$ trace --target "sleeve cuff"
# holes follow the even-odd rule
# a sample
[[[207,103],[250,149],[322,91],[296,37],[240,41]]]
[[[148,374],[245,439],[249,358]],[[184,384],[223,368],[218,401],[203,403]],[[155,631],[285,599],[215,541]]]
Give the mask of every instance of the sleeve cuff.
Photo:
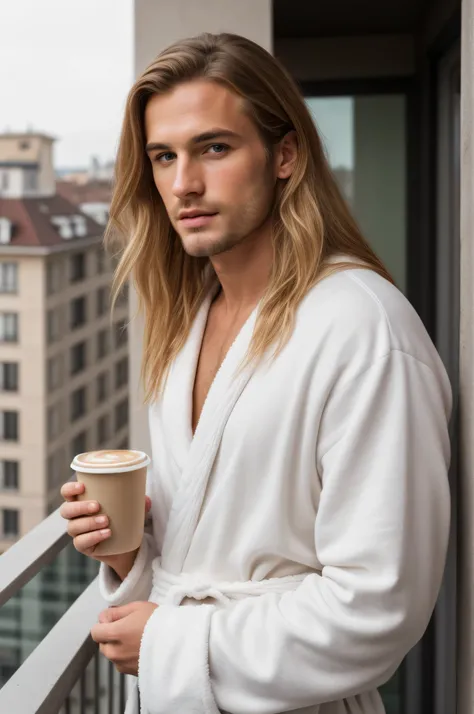
[[[140,649],[138,675],[142,709],[150,714],[168,714],[172,712],[191,711],[195,714],[220,714],[211,689],[208,655],[210,623],[215,606],[211,605],[179,606],[181,607],[163,606],[157,608],[149,619],[144,629]]]
[[[114,570],[102,562],[99,571],[99,590],[102,597],[110,606],[121,605],[137,600],[148,600],[152,587],[152,562],[154,558],[154,550],[152,540],[152,536],[145,534],[141,545],[132,568],[124,580],[120,581]]]

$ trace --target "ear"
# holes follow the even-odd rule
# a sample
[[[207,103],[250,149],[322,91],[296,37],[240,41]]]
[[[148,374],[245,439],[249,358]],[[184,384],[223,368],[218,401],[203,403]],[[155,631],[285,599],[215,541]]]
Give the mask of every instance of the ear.
[[[276,177],[280,179],[287,179],[292,174],[298,153],[297,133],[293,130],[285,135],[278,145],[275,153],[276,167]]]

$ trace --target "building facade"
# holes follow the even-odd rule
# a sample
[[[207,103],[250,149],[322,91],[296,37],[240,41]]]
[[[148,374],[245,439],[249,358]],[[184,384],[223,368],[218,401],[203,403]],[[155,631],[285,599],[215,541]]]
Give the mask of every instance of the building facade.
[[[33,527],[61,503],[59,488],[72,475],[69,466],[74,455],[89,449],[126,447],[128,443],[128,309],[126,292],[121,296],[111,322],[109,295],[114,263],[105,255],[102,244],[103,227],[71,202],[56,194],[51,152],[52,139],[37,135],[8,135],[0,137],[0,183],[9,193],[0,198],[0,552]],[[24,174],[33,171],[36,177],[26,191]]]
[[[41,135],[10,134],[0,137],[0,261],[0,553],[4,551],[61,505],[60,486],[71,477],[70,461],[79,452],[102,448],[128,448],[128,297],[124,291],[112,316],[108,305],[114,262],[105,254],[102,243],[103,227],[71,200],[57,194],[52,159],[52,138]],[[78,554],[71,544],[0,610],[0,687],[5,683],[96,575],[99,564]]]

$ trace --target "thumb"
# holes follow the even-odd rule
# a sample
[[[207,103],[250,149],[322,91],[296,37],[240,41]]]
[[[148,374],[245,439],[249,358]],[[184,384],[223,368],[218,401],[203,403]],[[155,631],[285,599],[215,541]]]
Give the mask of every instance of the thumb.
[[[138,602],[133,602],[126,605],[118,607],[117,606],[108,608],[108,609],[100,613],[99,618],[99,623],[111,623],[119,620],[129,615],[140,607]]]

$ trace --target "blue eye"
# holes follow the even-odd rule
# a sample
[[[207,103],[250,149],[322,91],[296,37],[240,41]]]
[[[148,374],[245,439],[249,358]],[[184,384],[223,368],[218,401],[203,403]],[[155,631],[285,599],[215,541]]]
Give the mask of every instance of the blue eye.
[[[155,161],[162,163],[166,163],[174,158],[174,154],[171,152],[166,152],[159,155],[155,158]],[[168,159],[165,158],[168,157]],[[165,159],[167,160],[162,160]]]
[[[213,153],[220,154],[225,153],[229,147],[227,145],[223,144],[214,144],[209,147],[209,149],[213,149],[217,151],[210,152]]]

